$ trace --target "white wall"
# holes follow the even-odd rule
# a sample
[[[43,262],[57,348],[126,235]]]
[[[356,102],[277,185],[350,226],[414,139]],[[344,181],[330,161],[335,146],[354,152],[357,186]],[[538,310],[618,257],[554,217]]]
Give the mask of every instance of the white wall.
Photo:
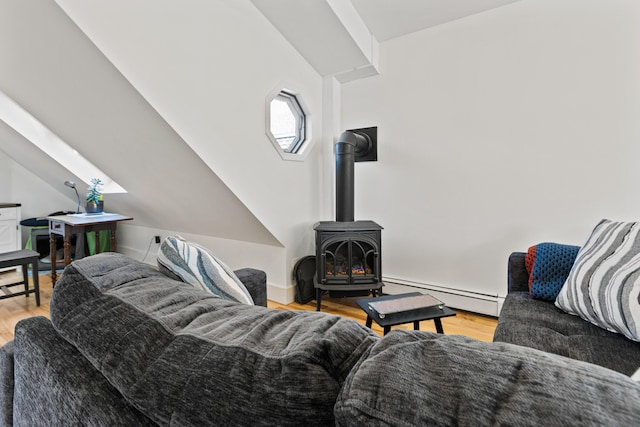
[[[75,193],[69,188],[69,197],[61,193],[6,155],[0,149],[0,202],[15,203],[21,203],[21,219],[45,216],[58,210],[75,210],[77,206]],[[22,241],[27,242],[29,228],[22,227]]]
[[[11,189],[11,184],[12,180],[11,171],[9,167],[8,167],[10,159],[0,150],[0,165],[5,166],[0,168],[0,200],[4,203],[17,203],[12,201],[11,200],[12,196]]]
[[[153,265],[157,265],[157,254],[160,244],[155,243],[154,236],[159,235],[163,241],[166,236],[178,234],[190,241],[197,243],[209,249],[234,270],[246,267],[258,269],[267,272],[268,298],[275,301],[286,303],[291,302],[294,296],[294,289],[281,286],[288,274],[282,261],[286,254],[286,248],[274,248],[273,246],[189,233],[175,230],[164,230],[134,225],[128,222],[118,224],[118,251],[131,257]],[[146,243],[141,246],[139,242]]]
[[[274,253],[281,254],[282,245],[216,175],[139,94],[53,0],[34,0],[27,2],[0,0],[0,51],[4,66],[0,68],[0,89],[29,112],[38,120],[103,170],[113,176],[128,190],[126,194],[106,194],[105,203],[109,211],[125,213],[132,216],[136,225],[188,232],[245,242],[249,248],[254,242],[271,246]],[[34,199],[36,212],[22,211],[25,216],[41,216],[60,208],[48,209],[43,202],[55,192],[68,196],[75,207],[75,197],[63,183],[66,179],[80,180],[6,124],[0,121],[0,150],[23,168],[21,173],[10,163],[0,165],[7,170],[12,181],[19,183],[19,190],[14,191],[14,198],[25,201]],[[287,281],[282,271],[287,258],[281,255],[277,262],[265,268],[269,279],[275,286],[286,286]],[[237,264],[251,265],[250,250],[245,259],[238,250]],[[146,245],[146,240],[132,243]]]
[[[379,126],[379,161],[356,165],[356,219],[374,219],[383,226],[383,274],[389,278],[492,295],[505,295],[507,254],[547,240],[581,245],[599,218],[639,219],[640,203],[637,187],[640,177],[640,3],[634,0],[526,0],[380,44],[380,76],[342,85],[342,128]]]
[[[322,119],[322,79],[248,1],[202,2],[193,0],[184,2],[142,0],[134,2],[124,0],[87,3],[76,0],[57,0],[59,4],[136,88],[184,139],[270,229],[280,240],[289,241],[297,239],[298,221],[314,216],[318,208],[316,197],[308,195],[317,189],[315,178],[319,162],[318,156],[308,158],[308,162],[287,162],[282,160],[268,141],[264,131],[265,97],[283,82],[301,91],[312,116],[315,140],[320,140]],[[295,205],[297,210],[291,223],[291,208]]]
[[[294,259],[313,251],[313,223],[317,221],[320,208],[322,150],[317,147],[322,137],[322,79],[313,69],[248,1],[158,1],[154,0],[85,2],[76,0],[56,0],[62,8],[167,122],[282,244],[286,249],[275,274],[270,274],[283,286],[291,286],[290,270]],[[300,92],[310,111],[315,146],[304,162],[283,161],[265,135],[265,97],[282,84]]]

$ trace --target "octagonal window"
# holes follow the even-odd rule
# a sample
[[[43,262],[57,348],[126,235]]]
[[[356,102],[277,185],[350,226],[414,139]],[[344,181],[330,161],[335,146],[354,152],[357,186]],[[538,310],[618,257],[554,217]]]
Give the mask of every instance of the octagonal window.
[[[272,141],[281,149],[283,153],[294,154],[299,152],[303,145],[307,136],[306,128],[307,126],[305,113],[296,94],[283,89],[270,99],[268,106],[267,134]]]

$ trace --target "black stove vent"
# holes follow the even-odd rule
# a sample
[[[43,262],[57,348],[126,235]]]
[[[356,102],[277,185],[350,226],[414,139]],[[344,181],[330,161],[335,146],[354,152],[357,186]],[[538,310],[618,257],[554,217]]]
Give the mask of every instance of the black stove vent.
[[[377,127],[361,129],[348,130],[343,133],[335,144],[336,174],[336,221],[341,222],[345,222],[354,221],[354,191],[355,162],[370,161],[377,161]]]
[[[316,275],[314,283],[316,290],[316,309],[320,312],[322,293],[327,290],[332,293],[343,293],[350,296],[360,291],[362,295],[375,294],[383,287],[381,269],[381,226],[372,221],[354,221],[354,163],[364,161],[377,161],[377,127],[344,131],[335,144],[336,168],[336,221],[326,221],[317,223],[314,227],[316,234]]]

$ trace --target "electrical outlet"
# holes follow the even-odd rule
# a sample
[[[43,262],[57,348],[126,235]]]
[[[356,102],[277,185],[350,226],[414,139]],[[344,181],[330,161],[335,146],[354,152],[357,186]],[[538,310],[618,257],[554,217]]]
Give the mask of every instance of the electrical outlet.
[[[155,238],[155,243],[158,244],[161,242],[160,236],[158,235],[156,235]]]

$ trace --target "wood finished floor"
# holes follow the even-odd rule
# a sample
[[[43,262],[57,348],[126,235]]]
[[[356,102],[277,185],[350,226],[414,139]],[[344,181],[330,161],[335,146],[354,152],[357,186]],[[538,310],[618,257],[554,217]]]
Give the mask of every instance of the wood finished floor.
[[[39,274],[41,305],[37,308],[34,295],[28,297],[20,296],[0,300],[0,346],[13,339],[15,325],[22,319],[34,316],[42,316],[49,317],[49,304],[52,292],[50,274]],[[458,314],[454,317],[443,318],[442,322],[445,334],[463,335],[487,342],[492,341],[497,322],[495,318],[457,310],[453,310]],[[353,319],[364,326],[367,315],[355,304],[355,298],[335,298],[323,297],[322,304],[322,312],[333,314]],[[295,303],[286,305],[275,302],[269,300],[268,307],[276,309],[315,311],[315,301],[302,305]],[[9,283],[21,280],[21,275],[14,272],[2,272],[0,276],[0,286]],[[420,330],[435,332],[434,321],[424,321],[420,323]],[[413,329],[413,324],[395,326],[391,329]],[[382,336],[382,329],[374,323],[372,330]],[[17,286],[11,289],[22,290],[22,286]]]

